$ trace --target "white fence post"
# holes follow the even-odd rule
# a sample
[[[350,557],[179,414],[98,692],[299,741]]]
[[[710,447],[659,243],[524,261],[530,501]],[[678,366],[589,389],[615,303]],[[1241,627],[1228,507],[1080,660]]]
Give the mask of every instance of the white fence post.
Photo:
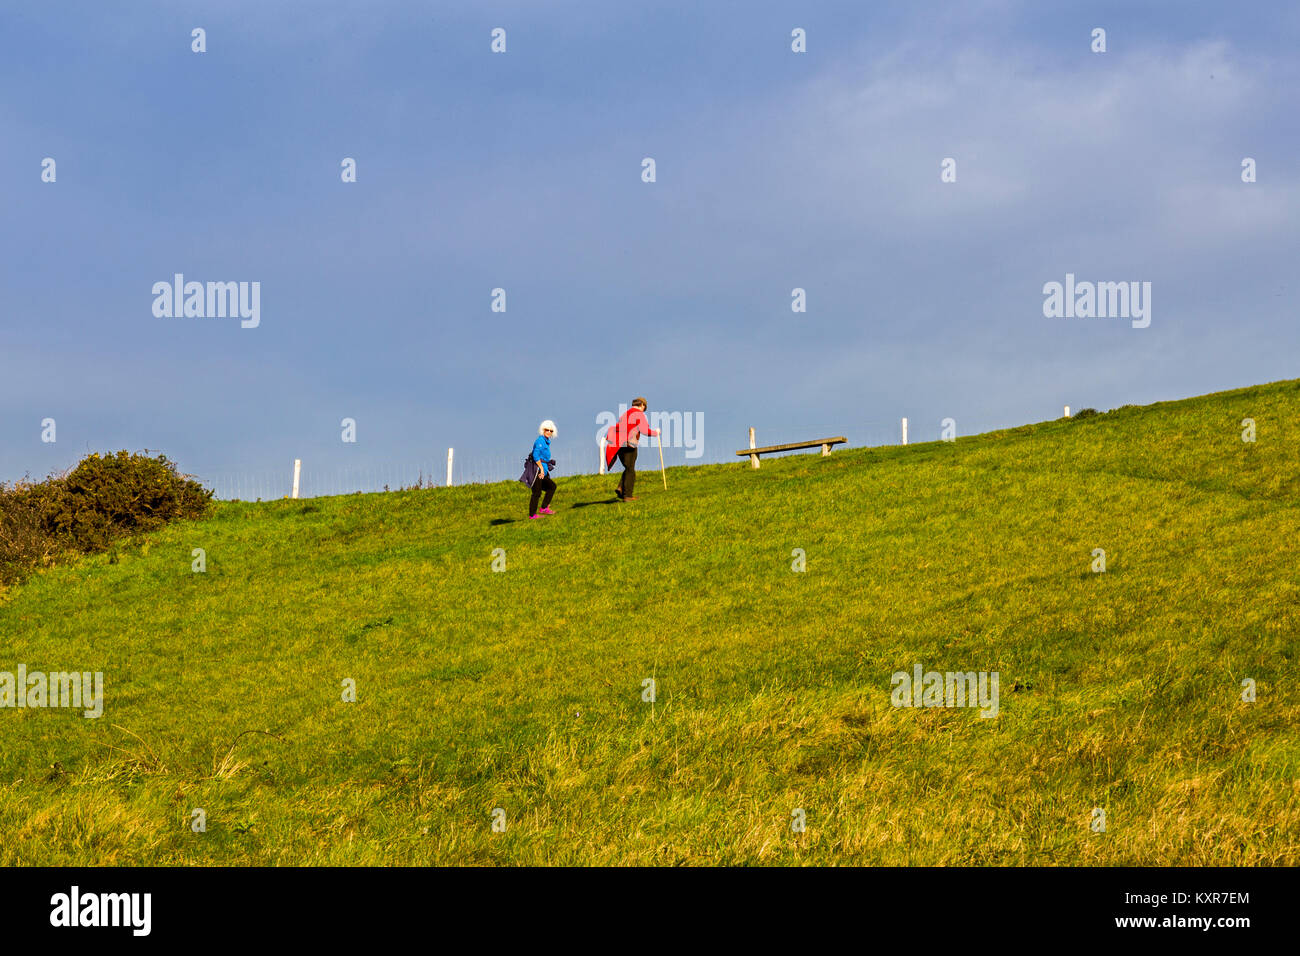
[[[299,496],[301,463],[301,459],[295,459],[294,464],[294,468],[292,490],[292,498],[296,500]]]
[[[908,444],[908,420],[905,416],[901,421],[902,442],[903,446]]]
[[[1067,404],[1064,408],[1064,417],[1068,418],[1072,416],[1070,416],[1070,408]]]
[[[606,453],[607,439],[602,436],[599,441],[599,474],[603,475],[607,473],[606,462]]]
[[[752,449],[756,447],[755,438],[755,429],[752,427],[749,428],[749,447]],[[750,456],[751,464],[753,469],[760,469],[759,456],[755,454],[751,454]]]
[[[454,451],[453,447],[448,449],[447,464],[447,480],[446,485],[448,488],[452,487],[453,481],[453,455]]]

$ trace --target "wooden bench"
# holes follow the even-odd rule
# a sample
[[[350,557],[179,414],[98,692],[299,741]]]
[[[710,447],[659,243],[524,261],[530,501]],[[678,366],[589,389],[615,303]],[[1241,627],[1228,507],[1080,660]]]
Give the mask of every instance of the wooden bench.
[[[736,451],[737,456],[749,455],[753,469],[759,469],[759,458],[761,454],[820,447],[822,452],[822,456],[829,456],[834,445],[848,442],[843,436],[761,447],[755,447],[754,434],[754,429],[750,428],[750,448]]]

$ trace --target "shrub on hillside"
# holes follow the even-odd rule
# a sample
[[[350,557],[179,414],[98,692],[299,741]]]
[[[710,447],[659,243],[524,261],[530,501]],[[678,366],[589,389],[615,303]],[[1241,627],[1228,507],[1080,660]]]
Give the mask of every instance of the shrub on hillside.
[[[32,568],[51,564],[60,552],[73,551],[86,553],[103,550],[117,537],[156,529],[172,519],[202,517],[208,510],[213,492],[177,472],[175,465],[162,454],[154,457],[122,451],[108,455],[91,454],[66,474],[39,483],[21,482],[13,486],[0,486],[0,584],[15,581]]]
[[[20,483],[12,487],[0,485],[0,586],[12,583],[22,578],[31,569],[51,564],[59,549],[52,538],[41,526],[37,509],[33,505],[30,491],[33,486],[28,483]]]
[[[1082,419],[1092,417],[1097,415],[1100,413],[1094,408],[1084,408],[1077,411],[1072,417],[1075,419]]]

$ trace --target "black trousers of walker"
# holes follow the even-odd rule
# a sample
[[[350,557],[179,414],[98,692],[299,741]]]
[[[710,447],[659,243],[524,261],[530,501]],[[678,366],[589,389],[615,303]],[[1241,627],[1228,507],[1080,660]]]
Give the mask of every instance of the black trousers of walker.
[[[529,513],[530,517],[537,514],[539,498],[545,491],[545,497],[541,504],[543,508],[549,507],[557,487],[555,481],[547,477],[537,477],[532,485]]]
[[[617,486],[619,491],[625,496],[633,496],[636,476],[635,467],[638,451],[636,447],[626,446],[619,449],[617,455],[624,469]]]

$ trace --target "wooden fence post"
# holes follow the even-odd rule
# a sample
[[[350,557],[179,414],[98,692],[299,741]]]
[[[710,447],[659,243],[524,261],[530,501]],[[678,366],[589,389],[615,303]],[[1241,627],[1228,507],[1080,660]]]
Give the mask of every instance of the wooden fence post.
[[[447,480],[446,485],[448,488],[452,487],[453,481],[453,455],[454,451],[453,447],[448,449],[447,464]]]
[[[295,459],[294,464],[294,468],[292,490],[292,498],[296,500],[299,496],[300,482],[301,459]]]
[[[902,439],[902,445],[908,445],[908,420],[905,416],[901,421]]]

